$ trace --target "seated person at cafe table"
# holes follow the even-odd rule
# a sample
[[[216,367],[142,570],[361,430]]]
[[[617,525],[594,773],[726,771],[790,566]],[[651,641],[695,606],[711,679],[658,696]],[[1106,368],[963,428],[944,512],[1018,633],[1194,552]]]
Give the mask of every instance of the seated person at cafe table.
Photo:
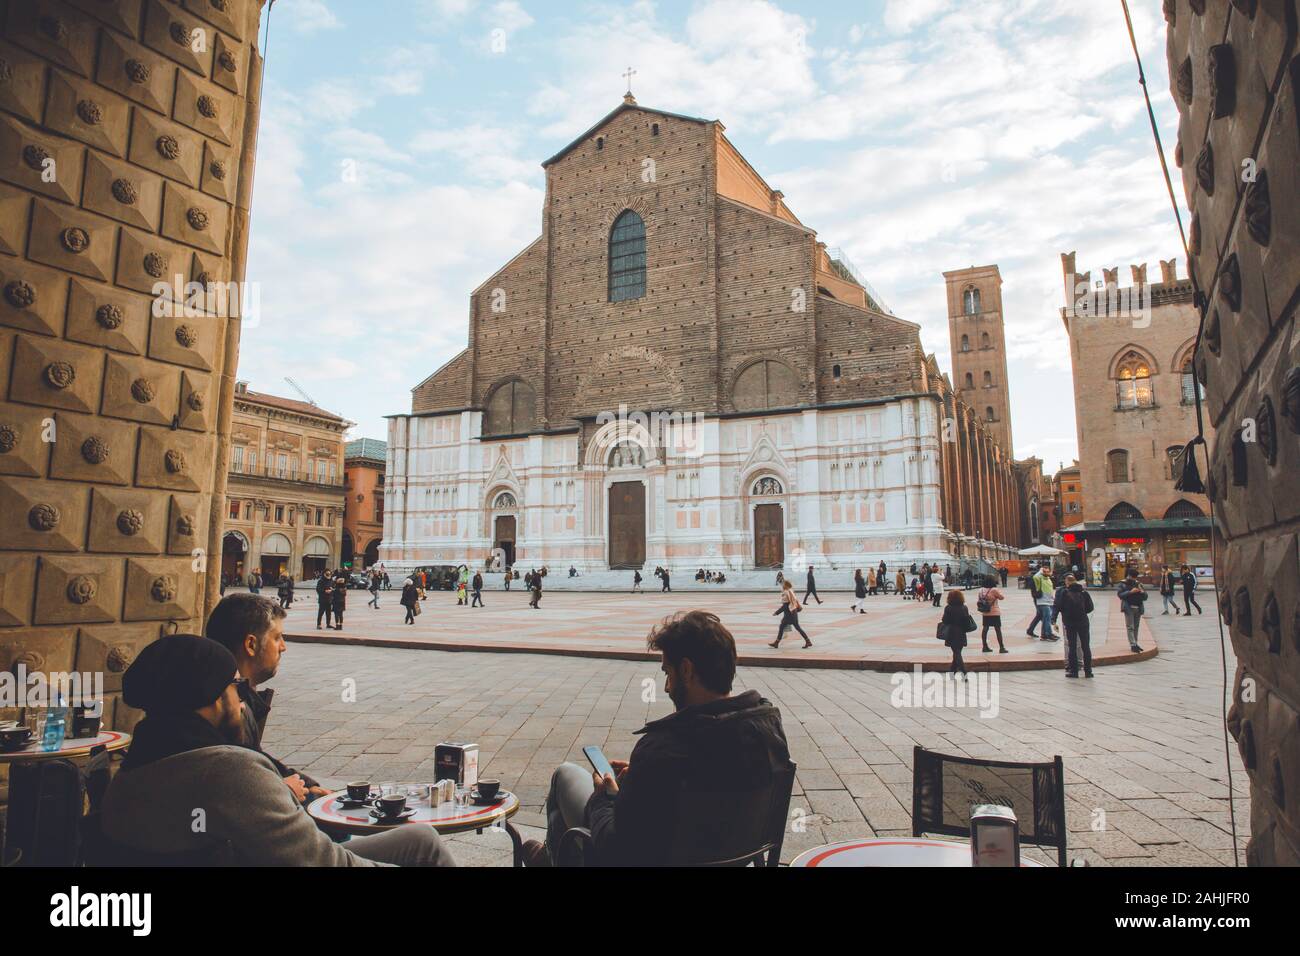
[[[101,820],[104,837],[127,852],[161,855],[190,854],[226,846],[232,863],[245,866],[455,866],[451,854],[430,826],[404,826],[337,844],[317,828],[266,755],[242,745],[245,726],[237,683],[241,680],[233,656],[214,640],[184,634],[164,637],[146,647],[123,675],[124,703],[144,711],[123,765],[105,793]]]
[[[698,610],[671,616],[649,633],[647,648],[661,653],[666,689],[676,712],[645,725],[628,761],[609,761],[617,774],[602,777],[573,763],[564,763],[554,772],[546,804],[547,842],[528,841],[524,848],[526,865],[552,866],[563,833],[574,827],[589,827],[597,866],[668,866],[678,824],[677,796],[684,787],[698,791],[725,789],[742,802],[746,796],[769,793],[778,772],[789,765],[789,754],[778,708],[754,690],[731,696],[737,661],[734,637],[714,613]],[[720,830],[739,825],[734,819],[721,817],[712,822]]]
[[[243,704],[244,745],[267,756],[299,802],[306,803],[328,792],[309,776],[296,771],[262,750],[261,743],[274,693],[272,689],[258,690],[260,685],[274,677],[286,645],[282,635],[286,611],[275,601],[255,594],[237,593],[223,598],[210,615],[205,628],[205,636],[224,646],[234,658],[242,681],[236,686]]]

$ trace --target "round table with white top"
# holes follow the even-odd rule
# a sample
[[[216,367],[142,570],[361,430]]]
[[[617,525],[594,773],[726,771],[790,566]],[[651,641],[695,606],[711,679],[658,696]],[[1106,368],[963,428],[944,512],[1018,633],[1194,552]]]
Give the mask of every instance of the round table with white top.
[[[432,807],[427,796],[427,786],[420,784],[421,796],[412,796],[408,789],[418,785],[401,784],[407,794],[407,808],[415,811],[402,819],[390,821],[376,818],[370,803],[359,804],[349,800],[345,789],[319,797],[306,806],[307,812],[326,832],[366,835],[384,832],[399,826],[429,825],[442,835],[473,831],[481,833],[486,829],[500,827],[512,838],[514,866],[522,866],[522,837],[508,819],[518,812],[520,805],[518,798],[513,792],[502,790],[490,801],[462,805],[451,801]]]
[[[0,763],[6,763],[53,758],[71,758],[89,755],[94,748],[102,746],[109,752],[120,750],[128,746],[132,738],[129,733],[107,730],[103,730],[94,738],[65,738],[60,748],[52,751],[43,751],[40,739],[35,739],[21,749],[12,751],[0,751]]]
[[[815,847],[802,853],[791,862],[790,867],[972,867],[971,848],[968,842],[899,837],[852,840]],[[1044,865],[1021,857],[1021,867],[1040,867]]]

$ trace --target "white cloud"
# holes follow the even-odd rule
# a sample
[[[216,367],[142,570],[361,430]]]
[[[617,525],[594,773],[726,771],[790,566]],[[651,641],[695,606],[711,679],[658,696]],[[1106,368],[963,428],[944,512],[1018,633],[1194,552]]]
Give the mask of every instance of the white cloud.
[[[286,22],[291,31],[302,34],[311,34],[326,30],[338,29],[343,25],[324,0],[281,0],[281,9],[278,11],[285,19],[276,18],[276,26]]]

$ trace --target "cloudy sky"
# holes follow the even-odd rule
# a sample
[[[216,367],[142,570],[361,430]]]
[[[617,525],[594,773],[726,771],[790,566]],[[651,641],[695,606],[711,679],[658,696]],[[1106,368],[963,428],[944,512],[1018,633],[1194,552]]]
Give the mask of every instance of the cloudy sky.
[[[1152,275],[1180,249],[1118,0],[869,0],[855,3],[758,0],[563,3],[538,0],[277,0],[263,31],[267,60],[248,279],[260,284],[262,314],[244,334],[238,373],[255,389],[293,395],[287,375],[322,405],[357,422],[349,437],[387,437],[383,415],[408,411],[411,388],[466,345],[469,292],[539,235],[544,182],[541,163],[619,103],[628,65],[640,104],[723,121],[729,137],[822,241],[845,251],[896,314],[920,323],[925,346],[950,368],[943,271],[997,262],[1003,275],[1016,456],[1040,455],[1051,470],[1077,454],[1068,347],[1057,309],[1063,304],[1060,252],[1078,250],[1080,271],[1150,262]],[[1164,64],[1164,25],[1158,0],[1131,0],[1136,29],[1164,141],[1172,150],[1177,122]]]

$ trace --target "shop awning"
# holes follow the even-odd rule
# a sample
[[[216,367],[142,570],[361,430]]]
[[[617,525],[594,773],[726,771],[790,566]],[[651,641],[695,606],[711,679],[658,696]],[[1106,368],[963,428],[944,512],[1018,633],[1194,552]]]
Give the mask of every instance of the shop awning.
[[[1210,517],[1188,518],[1137,519],[1085,522],[1061,529],[1061,533],[1072,533],[1077,534],[1142,531],[1177,531],[1209,533],[1212,523]]]

